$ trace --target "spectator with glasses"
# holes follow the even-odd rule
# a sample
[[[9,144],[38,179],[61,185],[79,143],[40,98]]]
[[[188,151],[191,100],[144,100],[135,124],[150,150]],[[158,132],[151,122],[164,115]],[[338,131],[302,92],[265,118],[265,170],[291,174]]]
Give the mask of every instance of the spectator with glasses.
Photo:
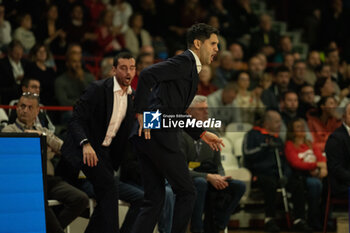
[[[22,81],[21,88],[24,94],[30,93],[34,95],[40,96],[40,90],[41,86],[40,81],[35,78],[26,78]],[[51,121],[50,117],[48,116],[47,112],[41,109],[38,114],[38,115],[34,124],[38,126],[44,127],[49,129],[51,132],[55,132],[55,127]],[[9,115],[9,123],[15,123],[17,116],[17,112],[15,111],[10,110]],[[19,100],[15,99],[10,102],[9,105],[13,106],[17,105]],[[44,106],[41,103],[40,106]]]
[[[62,140],[55,136],[51,131],[44,127],[39,126],[34,124],[37,118],[40,110],[39,105],[39,95],[36,93],[24,92],[20,98],[17,107],[17,117],[16,122],[5,127],[1,132],[26,133],[36,133],[40,135],[46,135],[47,147],[47,198],[57,200],[63,203],[63,209],[55,215],[52,209],[48,207],[46,212],[47,228],[47,232],[64,233],[63,229],[65,228],[77,217],[85,210],[88,204],[88,196],[83,192],[75,188],[64,181],[59,176],[55,176],[54,167],[51,161],[56,154],[61,154],[60,150],[63,143]]]

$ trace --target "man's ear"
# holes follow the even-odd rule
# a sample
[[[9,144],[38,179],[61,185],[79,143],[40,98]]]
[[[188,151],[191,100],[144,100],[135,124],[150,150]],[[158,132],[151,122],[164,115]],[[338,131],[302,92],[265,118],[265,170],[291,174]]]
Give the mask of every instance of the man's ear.
[[[198,40],[200,39],[195,39],[193,44],[194,44],[195,49],[199,50],[202,44],[202,41]]]

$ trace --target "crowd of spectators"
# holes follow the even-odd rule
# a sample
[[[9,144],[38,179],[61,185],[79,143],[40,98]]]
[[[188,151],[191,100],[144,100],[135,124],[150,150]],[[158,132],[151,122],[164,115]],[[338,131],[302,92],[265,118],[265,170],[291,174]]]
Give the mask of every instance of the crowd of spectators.
[[[73,106],[85,89],[93,80],[112,77],[113,56],[122,51],[130,51],[136,59],[136,74],[131,85],[136,90],[138,77],[142,69],[154,63],[183,52],[186,48],[186,29],[196,22],[205,22],[220,30],[219,43],[220,51],[211,66],[203,66],[199,76],[200,80],[197,94],[207,96],[209,116],[222,121],[222,128],[217,133],[225,132],[225,127],[231,123],[247,123],[256,126],[249,134],[250,139],[247,147],[245,164],[258,179],[257,185],[263,189],[266,201],[271,204],[266,210],[266,224],[275,216],[271,191],[275,189],[277,173],[274,169],[262,167],[271,172],[271,176],[266,174],[255,160],[259,160],[259,155],[248,151],[258,147],[263,151],[259,139],[264,141],[269,127],[279,136],[270,138],[279,142],[281,154],[285,151],[286,159],[281,162],[295,173],[287,187],[293,194],[300,185],[294,182],[294,178],[300,178],[306,183],[303,187],[308,193],[306,200],[298,195],[295,203],[309,202],[308,224],[312,227],[320,229],[319,205],[322,185],[321,178],[327,177],[325,146],[328,138],[341,124],[341,108],[346,107],[350,97],[350,29],[346,26],[350,19],[350,4],[346,0],[316,1],[308,0],[304,1],[202,0],[39,0],[2,0],[0,6],[0,105],[15,105],[23,92],[40,93],[40,105]],[[71,116],[71,112],[65,112],[58,117],[54,114],[40,111],[34,124],[55,131],[54,125],[66,125]],[[282,31],[275,27],[279,22],[285,22],[289,31]],[[281,120],[279,127],[273,128],[270,117]],[[299,208],[298,217],[304,221],[304,210]],[[304,44],[308,50],[298,50],[298,43]],[[16,116],[13,110],[10,119],[9,123],[15,122]],[[269,231],[276,231],[276,226],[270,224]],[[295,37],[297,33],[301,38],[299,42],[295,42]],[[262,5],[266,6],[263,10],[255,8]]]

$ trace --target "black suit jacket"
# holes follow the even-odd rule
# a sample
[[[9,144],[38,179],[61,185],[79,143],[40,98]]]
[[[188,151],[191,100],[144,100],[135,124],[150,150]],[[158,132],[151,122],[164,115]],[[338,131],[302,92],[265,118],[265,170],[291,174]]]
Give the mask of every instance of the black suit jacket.
[[[20,96],[21,92],[21,90],[20,85],[17,84],[13,75],[12,67],[11,65],[8,57],[6,57],[0,60],[0,94],[1,96],[0,103],[7,105],[8,105],[11,100],[16,99]],[[27,69],[27,63],[23,60],[21,60],[22,67],[24,71],[24,76]]]
[[[107,79],[93,82],[84,92],[74,107],[72,120],[70,123],[68,131],[61,150],[62,152],[62,156],[77,170],[79,170],[82,164],[82,148],[79,143],[84,139],[88,139],[97,154],[101,147],[107,131],[112,114],[114,98],[113,87],[113,78],[109,78]],[[114,169],[118,168],[123,155],[125,154],[125,147],[132,124],[134,120],[133,105],[133,95],[128,95],[128,103],[126,115],[122,123],[116,136],[114,137],[110,146],[111,151],[110,153]]]
[[[325,147],[325,151],[327,156],[327,160],[328,172],[331,185],[332,194],[336,196],[341,195],[347,197],[348,189],[350,186],[350,137],[344,125],[342,125],[331,134],[328,139]]]
[[[191,103],[196,93],[199,80],[197,70],[195,59],[191,52],[188,50],[183,53],[167,60],[153,65],[144,69],[140,74],[135,99],[135,109],[137,113],[142,113],[145,111],[155,111],[159,109],[161,113],[172,114],[184,114]],[[169,149],[176,147],[178,143],[177,137],[173,130],[168,131],[163,129],[159,130],[153,130],[151,133],[154,139],[165,146]],[[201,129],[196,129],[186,130],[192,137],[198,139],[203,130]],[[136,123],[131,136],[137,135],[139,126]]]

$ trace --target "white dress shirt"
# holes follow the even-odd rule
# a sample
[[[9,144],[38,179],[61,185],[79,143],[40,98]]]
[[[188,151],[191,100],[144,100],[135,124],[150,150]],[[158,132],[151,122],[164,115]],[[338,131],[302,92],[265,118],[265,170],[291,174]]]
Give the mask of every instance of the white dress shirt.
[[[196,63],[197,71],[198,74],[201,70],[202,68],[202,65],[199,58],[193,51],[189,49],[189,50],[193,55],[195,59]]]
[[[112,114],[107,131],[105,138],[102,144],[104,146],[108,146],[110,145],[113,138],[114,138],[118,131],[122,122],[125,117],[127,109],[127,95],[132,93],[132,90],[130,86],[128,88],[126,93],[122,90],[119,84],[116,79],[116,77],[113,77],[114,83],[113,91],[114,93],[113,109]]]

